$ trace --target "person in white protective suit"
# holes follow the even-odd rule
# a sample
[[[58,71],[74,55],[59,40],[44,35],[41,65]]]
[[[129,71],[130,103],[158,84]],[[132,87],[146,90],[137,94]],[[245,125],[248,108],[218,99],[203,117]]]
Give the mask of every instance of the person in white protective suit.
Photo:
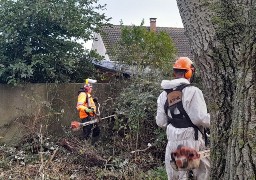
[[[187,171],[175,171],[172,167],[170,163],[171,159],[171,152],[175,151],[178,145],[183,145],[188,147],[193,148],[197,151],[205,150],[205,139],[204,141],[202,130],[210,127],[210,116],[207,112],[206,104],[201,90],[198,88],[190,84],[190,81],[195,72],[195,69],[192,62],[189,58],[185,57],[178,58],[173,67],[174,74],[175,80],[162,80],[161,86],[164,90],[159,96],[157,102],[157,109],[156,122],[158,126],[162,128],[166,128],[166,132],[168,141],[166,148],[165,159],[165,164],[168,177],[168,180],[172,180],[187,179]],[[205,180],[209,179],[210,173],[210,158],[203,158],[201,160],[199,168],[193,170],[193,176],[198,180]],[[178,89],[183,93],[179,101],[181,105],[173,104],[171,99],[168,103],[169,97],[169,93]],[[175,102],[178,98],[174,99]]]

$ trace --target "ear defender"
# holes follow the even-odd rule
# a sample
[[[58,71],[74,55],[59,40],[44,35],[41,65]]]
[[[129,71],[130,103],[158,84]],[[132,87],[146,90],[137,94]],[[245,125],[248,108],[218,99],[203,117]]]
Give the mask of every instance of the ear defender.
[[[195,69],[195,68],[193,64],[191,64],[191,66],[189,70],[187,70],[187,72],[185,74],[185,78],[188,79],[192,77],[193,75],[194,77]]]
[[[191,78],[193,74],[192,69],[188,69],[190,70],[187,70],[185,74],[185,78],[187,79]]]

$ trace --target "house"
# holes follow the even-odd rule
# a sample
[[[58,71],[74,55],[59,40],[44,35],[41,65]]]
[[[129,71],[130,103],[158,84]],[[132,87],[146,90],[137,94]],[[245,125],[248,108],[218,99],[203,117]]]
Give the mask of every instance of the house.
[[[107,26],[106,26],[102,28],[102,32],[100,35],[99,33],[95,33],[94,38],[92,45],[92,50],[93,50],[97,51],[100,55],[104,57],[104,60],[100,62],[95,63],[96,67],[101,69],[105,71],[114,71],[112,72],[119,71],[122,67],[118,64],[114,62],[112,56],[107,52],[111,51],[111,47],[117,43],[121,36],[121,26],[119,25],[112,25],[111,27]],[[185,32],[184,28],[164,27],[157,27],[156,24],[156,18],[150,18],[150,26],[146,27],[149,31],[160,32],[166,32],[172,39],[177,49],[177,56],[186,56],[192,58],[192,55],[188,39],[185,34]],[[126,73],[129,74],[128,70]]]

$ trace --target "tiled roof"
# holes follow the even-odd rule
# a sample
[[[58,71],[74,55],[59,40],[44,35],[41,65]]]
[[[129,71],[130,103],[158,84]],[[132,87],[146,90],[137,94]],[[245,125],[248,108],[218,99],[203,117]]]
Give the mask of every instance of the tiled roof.
[[[162,31],[167,33],[172,39],[175,44],[176,47],[178,51],[177,55],[180,56],[186,56],[192,58],[191,48],[190,47],[188,38],[186,37],[184,28],[180,28],[164,27],[157,27],[157,31],[162,32]]]
[[[171,39],[172,38],[175,45],[178,51],[177,54],[177,56],[187,56],[191,58],[192,58],[192,54],[190,48],[189,42],[187,37],[185,36],[185,32],[184,28],[163,27],[162,27],[157,27],[157,32],[165,32],[170,35]],[[111,27],[107,26],[103,27],[101,35],[105,46],[107,51],[118,41],[121,35],[121,26],[119,25],[112,25]],[[149,27],[145,27],[148,28],[149,30]]]

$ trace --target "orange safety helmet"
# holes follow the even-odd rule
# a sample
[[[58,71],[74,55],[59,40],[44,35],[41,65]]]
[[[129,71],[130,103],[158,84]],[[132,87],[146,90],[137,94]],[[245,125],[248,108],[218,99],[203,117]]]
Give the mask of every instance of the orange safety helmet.
[[[185,74],[185,78],[187,79],[191,78],[195,70],[194,65],[193,67],[193,62],[187,57],[179,57],[176,61],[174,65],[173,64],[173,69],[177,69],[186,70]]]

